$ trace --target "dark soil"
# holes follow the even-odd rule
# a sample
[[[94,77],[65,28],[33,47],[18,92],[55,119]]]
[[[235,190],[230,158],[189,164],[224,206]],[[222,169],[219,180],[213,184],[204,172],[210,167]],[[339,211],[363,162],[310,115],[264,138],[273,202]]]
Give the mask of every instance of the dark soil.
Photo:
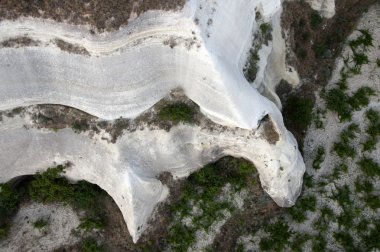
[[[27,46],[37,46],[41,43],[38,41],[32,40],[31,38],[25,37],[17,37],[19,38],[14,38],[6,40],[0,43],[0,47],[15,47],[15,48]]]
[[[3,19],[15,19],[21,16],[28,16],[48,19],[49,18],[59,22],[66,22],[74,24],[89,24],[99,32],[117,30],[120,26],[127,25],[132,13],[138,15],[149,10],[176,10],[182,8],[186,0],[72,0],[68,1],[62,0],[2,0],[0,3],[0,21]]]
[[[72,44],[67,42],[60,39],[55,39],[55,44],[63,51],[69,52],[69,53],[85,55],[89,56],[90,54],[87,50],[87,49],[79,45]]]
[[[295,66],[301,78],[303,85],[298,89],[292,92],[297,96],[306,99],[310,99],[314,102],[315,100],[314,93],[317,89],[326,85],[331,77],[333,71],[335,67],[335,60],[341,53],[347,38],[353,31],[357,22],[364,12],[366,12],[371,5],[377,2],[377,0],[336,0],[336,15],[330,19],[323,19],[319,20],[318,15],[308,4],[302,1],[284,1],[284,12],[282,18],[282,26],[284,30],[290,31],[287,43],[296,54],[287,54],[287,60],[289,64]],[[286,120],[286,127],[294,134],[298,142],[302,144],[307,129]],[[286,111],[287,102],[287,94],[281,93],[280,98]]]

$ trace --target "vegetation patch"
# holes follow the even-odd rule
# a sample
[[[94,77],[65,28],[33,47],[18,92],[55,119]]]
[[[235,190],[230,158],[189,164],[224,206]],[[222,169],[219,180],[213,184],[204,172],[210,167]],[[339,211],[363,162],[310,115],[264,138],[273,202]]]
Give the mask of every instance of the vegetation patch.
[[[176,220],[170,225],[169,232],[169,242],[173,251],[185,251],[195,243],[196,239],[196,232],[203,229],[207,234],[210,230],[209,229],[214,222],[225,219],[224,211],[233,212],[236,207],[230,202],[222,197],[221,198],[223,189],[228,183],[231,187],[231,191],[235,193],[240,191],[251,183],[253,184],[252,177],[256,172],[255,166],[246,161],[241,160],[237,161],[232,161],[231,166],[227,169],[221,169],[216,163],[208,165],[190,176],[182,191],[180,199],[178,202],[171,206],[171,212],[173,212]],[[190,218],[190,223],[186,223],[182,220],[186,218]]]
[[[317,154],[313,162],[313,168],[317,170],[321,168],[321,164],[322,164],[325,158],[325,151],[323,147],[321,145],[317,150]]]
[[[168,121],[172,122],[173,124],[177,124],[181,122],[188,123],[193,123],[194,121],[194,117],[196,113],[195,109],[188,105],[184,103],[173,103],[175,104],[171,104],[167,105],[160,110],[158,115],[161,120]]]
[[[275,222],[271,224],[268,225],[265,229],[265,230],[268,234],[268,236],[263,237],[260,242],[260,249],[263,251],[283,251],[289,243],[290,239],[293,234],[293,232],[286,222],[282,219],[280,219]]]
[[[48,221],[42,218],[40,218],[33,223],[33,227],[40,230],[46,228],[49,223]]]
[[[295,95],[291,95],[286,102],[286,103],[283,110],[285,123],[294,127],[292,128],[298,128],[304,130],[306,130],[309,126],[312,121],[313,117],[313,102],[311,99],[303,98],[300,97]]]

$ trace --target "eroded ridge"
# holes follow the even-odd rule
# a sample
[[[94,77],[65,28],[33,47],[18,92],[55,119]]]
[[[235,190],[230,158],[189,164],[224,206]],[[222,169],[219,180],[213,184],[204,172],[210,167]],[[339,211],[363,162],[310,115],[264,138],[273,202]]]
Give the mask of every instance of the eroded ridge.
[[[66,128],[56,131],[36,127],[30,115],[10,117],[4,116],[0,124],[0,138],[1,182],[25,174],[32,174],[55,163],[69,162],[74,165],[67,170],[67,176],[73,180],[86,180],[100,186],[112,196],[122,212],[134,241],[141,235],[156,204],[166,198],[169,190],[155,177],[164,172],[169,172],[176,177],[185,177],[206,164],[226,155],[243,157],[253,162],[259,171],[262,188],[281,206],[292,206],[299,195],[305,167],[294,138],[285,128],[278,107],[258,92],[254,86],[267,86],[273,88],[275,82],[283,77],[289,77],[283,60],[277,61],[273,58],[284,56],[280,39],[271,42],[263,49],[266,56],[260,64],[261,72],[260,83],[248,83],[242,72],[252,40],[252,35],[258,29],[255,16],[259,11],[264,19],[278,26],[281,9],[281,0],[220,1],[216,2],[190,0],[181,11],[172,12],[152,11],[141,15],[127,26],[116,32],[98,35],[89,33],[86,27],[55,23],[51,21],[26,18],[0,22],[0,41],[26,36],[34,41],[39,41],[38,46],[4,47],[0,49],[0,109],[4,110],[36,104],[60,104],[76,108],[101,119],[114,120],[121,117],[131,119],[140,116],[172,91],[178,88],[199,107],[201,113],[213,122],[214,128],[197,124],[179,123],[168,129],[143,127],[122,133],[116,141],[108,141],[104,131],[91,135],[87,132],[77,134],[71,129]]]

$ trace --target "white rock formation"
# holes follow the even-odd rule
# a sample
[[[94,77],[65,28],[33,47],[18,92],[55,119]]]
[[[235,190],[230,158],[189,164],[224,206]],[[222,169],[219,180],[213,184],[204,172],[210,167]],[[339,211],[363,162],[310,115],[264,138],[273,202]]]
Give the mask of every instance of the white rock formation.
[[[32,173],[58,163],[70,160],[74,165],[66,175],[73,180],[83,179],[97,184],[111,195],[122,211],[132,237],[136,241],[143,231],[155,205],[167,197],[168,191],[155,176],[167,170],[177,177],[183,177],[206,164],[226,155],[242,157],[252,161],[257,167],[264,190],[281,206],[292,206],[300,193],[305,166],[294,139],[284,126],[281,114],[276,105],[263,96],[246,81],[242,72],[252,40],[252,35],[258,28],[255,18],[256,11],[260,10],[265,20],[270,21],[281,12],[281,0],[224,0],[218,1],[190,0],[181,12],[149,11],[118,32],[107,34],[91,35],[86,28],[27,18],[0,22],[0,42],[16,37],[25,36],[40,41],[40,47],[0,48],[0,110],[33,104],[47,103],[68,105],[105,119],[115,119],[121,117],[134,118],[152,106],[175,88],[181,87],[189,98],[198,104],[205,115],[218,124],[236,127],[215,132],[195,126],[180,125],[167,132],[163,130],[144,130],[126,134],[114,144],[66,129],[56,132],[31,128],[27,120],[17,117],[12,119],[4,117],[0,124],[0,182],[4,182],[14,177]],[[276,39],[266,49],[268,59],[260,62],[264,75],[264,82],[270,91],[280,78],[294,79],[294,73],[286,72],[282,39]],[[260,120],[268,113],[280,137],[275,144],[270,144],[259,127]],[[62,51],[53,44],[54,39],[60,39],[86,48],[90,56],[74,54]]]

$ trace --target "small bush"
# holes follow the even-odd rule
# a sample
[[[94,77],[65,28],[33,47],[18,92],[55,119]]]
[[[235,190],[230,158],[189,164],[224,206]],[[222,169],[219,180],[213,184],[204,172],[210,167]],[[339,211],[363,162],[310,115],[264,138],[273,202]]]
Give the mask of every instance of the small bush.
[[[77,133],[79,133],[85,131],[89,129],[89,125],[86,119],[82,119],[80,120],[76,120],[72,125],[72,129]]]
[[[322,146],[318,147],[318,148],[316,157],[313,162],[313,168],[317,170],[321,168],[321,164],[322,164],[325,158],[325,151],[323,147]]]
[[[103,246],[99,245],[98,245],[97,241],[91,238],[88,238],[82,242],[82,251],[85,252],[103,252],[104,250]]]
[[[374,189],[373,184],[368,180],[363,180],[357,179],[355,182],[355,188],[356,192],[360,192],[371,193]]]
[[[5,225],[1,225],[0,228],[0,241],[6,238],[8,235],[10,228],[11,227],[7,224],[3,224]]]
[[[284,118],[287,123],[290,124],[300,127],[302,129],[306,130],[312,121],[313,117],[313,101],[310,99],[305,99],[295,95],[291,95],[286,102],[284,108]]]
[[[379,68],[380,66],[380,59],[377,59],[376,63]]]
[[[301,223],[303,222],[307,219],[306,216],[306,212],[308,211],[315,212],[316,208],[317,201],[316,197],[313,195],[311,196],[304,197],[300,199],[299,199],[295,205],[295,206],[289,209],[289,213],[295,222],[296,221],[297,223]]]
[[[335,232],[333,236],[338,243],[342,245],[342,246],[345,250],[346,251],[356,251],[356,248],[355,248],[353,239],[351,235],[346,231],[338,231],[340,232]]]
[[[349,102],[352,108],[358,111],[359,110],[363,107],[364,107],[368,106],[370,97],[375,95],[375,91],[372,89],[368,87],[361,87],[354,93],[352,97],[350,97]]]
[[[313,12],[311,15],[311,23],[310,23],[312,28],[315,29],[317,28],[322,24],[323,20],[323,19],[318,12]]]
[[[354,61],[356,66],[360,66],[364,64],[368,64],[369,62],[368,56],[363,53],[354,53],[353,57],[353,61]]]
[[[46,227],[49,223],[48,221],[42,218],[39,218],[38,220],[33,223],[33,227],[34,227],[41,230],[42,229]]]
[[[326,94],[325,97],[327,108],[328,109],[337,113],[341,121],[343,121],[350,120],[352,116],[351,108],[349,102],[349,96],[342,90],[338,88],[337,88],[329,90]]]
[[[195,111],[193,108],[188,105],[184,103],[173,103],[175,104],[170,104],[161,109],[159,113],[159,118],[165,121],[169,121],[175,124],[177,124],[181,122],[191,123],[194,121]]]
[[[83,230],[87,232],[89,232],[95,229],[97,229],[99,230],[104,228],[105,226],[104,220],[100,219],[85,218],[85,219],[81,221],[81,223],[78,227],[78,228]]]
[[[267,237],[263,237],[260,242],[260,249],[263,251],[283,251],[289,243],[289,240],[292,236],[294,232],[292,230],[284,220],[280,219],[274,223],[267,226],[266,225],[265,231],[270,235]]]
[[[61,202],[65,204],[68,204],[74,196],[74,188],[69,183],[62,175],[66,167],[62,165],[58,165],[57,167],[49,168],[43,173],[38,173],[33,177],[35,178],[31,183],[29,187],[29,194],[32,199],[38,202],[48,203],[51,202]]]
[[[366,176],[373,178],[377,176],[380,176],[380,167],[373,159],[365,157],[364,157],[357,163],[359,166],[359,167]]]
[[[19,203],[20,197],[19,193],[13,189],[7,184],[0,184],[0,226],[6,217],[14,211],[17,207]]]

